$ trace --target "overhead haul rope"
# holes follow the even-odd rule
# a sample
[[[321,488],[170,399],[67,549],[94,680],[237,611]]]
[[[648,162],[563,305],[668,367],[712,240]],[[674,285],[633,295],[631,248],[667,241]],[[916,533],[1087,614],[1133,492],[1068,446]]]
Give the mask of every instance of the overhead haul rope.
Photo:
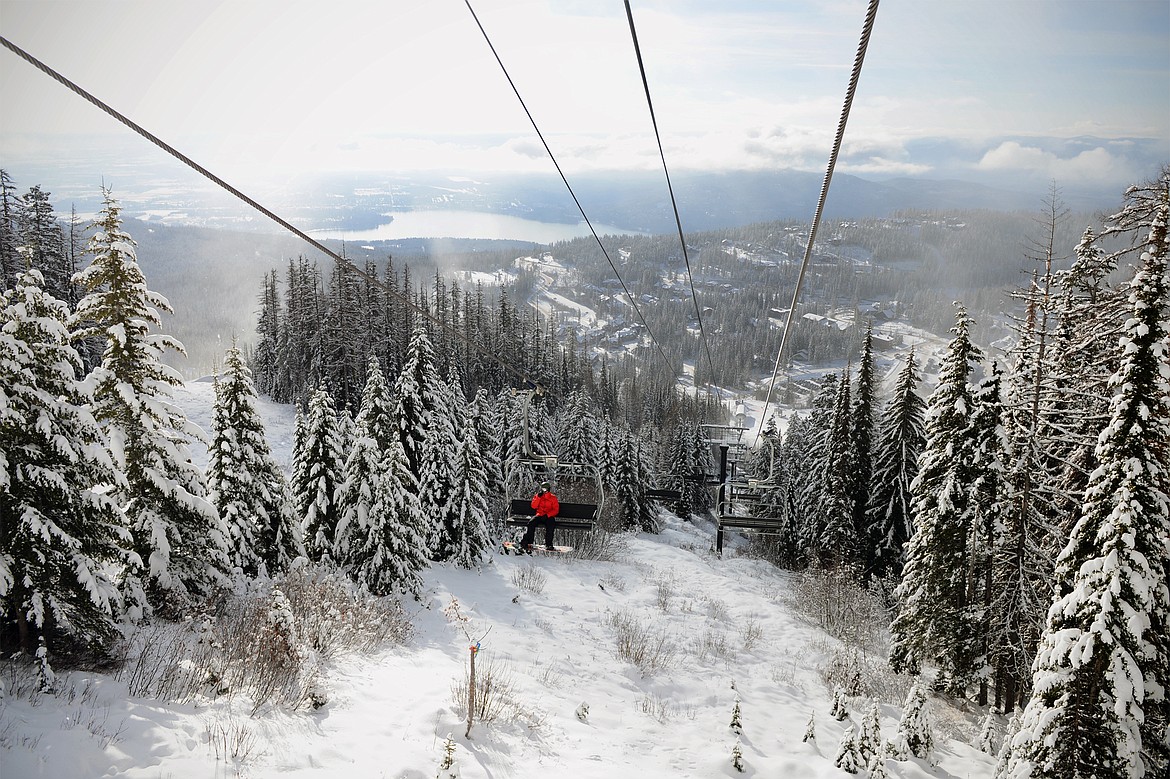
[[[785,348],[789,341],[794,321],[797,304],[809,262],[843,137],[880,0],[870,0],[844,103],[835,138],[802,261],[776,360],[772,377],[760,419],[760,434],[762,434]]]
[[[642,56],[629,0],[625,0],[625,8],[644,90],[671,201],[684,261],[688,274],[688,280],[697,318],[701,343],[707,358],[712,378],[711,383],[714,384],[715,367],[705,333],[701,311],[694,285],[694,278],[690,263],[677,203],[671,182],[651,97]]]
[[[448,325],[390,285],[369,274],[269,209],[182,153],[99,99],[0,35],[0,44],[53,79],[197,172],[238,198],[287,230],[293,233],[350,271],[397,298],[425,318],[456,337],[470,348],[494,361],[505,370],[527,383],[529,379],[527,372],[518,370],[495,353],[487,351],[473,343],[463,334]]]
[[[585,212],[579,200],[519,91],[469,0],[465,0],[466,5],[480,31],[545,149],[594,238],[610,266],[616,275],[623,290],[662,358],[667,363],[669,371],[674,374],[674,367],[646,320],[637,304],[636,300],[630,291]]]

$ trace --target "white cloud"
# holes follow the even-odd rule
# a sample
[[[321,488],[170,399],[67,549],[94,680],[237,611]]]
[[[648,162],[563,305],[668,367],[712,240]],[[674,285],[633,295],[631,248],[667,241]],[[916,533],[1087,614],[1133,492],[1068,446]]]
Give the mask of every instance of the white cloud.
[[[1005,141],[995,148],[985,153],[976,166],[979,170],[993,172],[1012,172],[1037,175],[1068,182],[1074,181],[1101,184],[1130,182],[1140,177],[1140,173],[1130,161],[1118,156],[1101,146],[1083,151],[1072,157],[1062,158],[1056,154],[1034,146],[1027,146],[1015,141]]]

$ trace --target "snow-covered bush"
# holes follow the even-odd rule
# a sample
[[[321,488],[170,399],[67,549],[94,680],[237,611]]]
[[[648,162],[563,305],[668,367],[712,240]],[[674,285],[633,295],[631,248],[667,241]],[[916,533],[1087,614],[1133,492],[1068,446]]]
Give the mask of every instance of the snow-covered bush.
[[[402,605],[393,598],[375,597],[335,571],[317,566],[302,564],[276,580],[291,605],[298,622],[297,628],[303,642],[325,659],[339,653],[371,650],[388,643],[404,644],[413,634],[413,627]]]
[[[572,550],[567,556],[576,559],[606,561],[613,561],[618,558],[624,546],[621,534],[598,529],[587,532],[575,532],[569,537]],[[558,533],[558,538],[563,537]]]
[[[339,574],[303,565],[275,579],[238,580],[234,589],[224,591],[203,606],[203,617],[176,623],[161,620],[139,626],[123,645],[118,676],[126,682],[130,695],[163,698],[183,703],[199,696],[244,695],[251,701],[253,713],[268,704],[289,708],[322,705],[326,698],[318,672],[321,660],[347,652],[368,651],[387,643],[404,643],[413,631],[404,610],[393,600],[371,596]]]
[[[536,595],[542,594],[547,582],[547,574],[540,568],[530,563],[513,570],[511,580],[516,589]]]
[[[832,651],[827,660],[817,668],[824,683],[831,688],[842,687],[852,696],[869,697],[891,705],[899,705],[904,701],[912,683],[911,677],[895,674],[885,659],[867,653],[858,648],[839,648]]]
[[[881,595],[857,585],[856,572],[846,566],[827,570],[811,569],[802,572],[797,578],[788,604],[794,612],[804,617],[830,635],[851,646],[864,648],[868,651],[884,655],[884,647],[888,641],[887,627],[889,622],[889,614],[883,605]]]
[[[515,684],[509,663],[490,657],[476,661],[473,721],[478,724],[491,724],[498,721],[509,722],[517,718],[520,713]],[[465,666],[463,675],[452,682],[451,690],[454,709],[464,717],[468,714],[469,696],[471,688],[470,669]]]
[[[609,613],[606,621],[615,632],[617,657],[635,666],[644,677],[669,668],[673,666],[676,658],[676,641],[663,629],[654,627],[645,620],[625,610]]]

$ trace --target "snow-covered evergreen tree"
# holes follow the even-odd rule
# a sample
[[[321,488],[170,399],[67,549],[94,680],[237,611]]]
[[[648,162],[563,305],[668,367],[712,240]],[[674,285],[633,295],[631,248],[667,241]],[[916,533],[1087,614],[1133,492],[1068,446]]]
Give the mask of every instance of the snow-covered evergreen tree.
[[[911,755],[925,760],[933,749],[934,737],[928,709],[928,693],[925,680],[920,677],[909,692],[903,707],[903,713],[898,723],[894,746],[897,753],[904,755]]]
[[[833,699],[830,711],[830,715],[837,721],[842,721],[850,716],[848,707],[849,699],[843,687],[837,686],[834,690]]]
[[[344,478],[337,491],[337,522],[332,555],[333,559],[344,565],[352,561],[354,548],[365,543],[369,527],[369,515],[375,501],[377,485],[383,470],[383,453],[374,439],[366,434],[357,438],[349,452],[344,465]]]
[[[15,287],[0,293],[0,516],[4,516],[0,540],[0,595],[4,622],[17,625],[18,649],[32,657],[43,641],[46,664],[64,635],[81,644],[105,648],[116,638],[115,619],[120,606],[117,588],[107,572],[124,561],[129,540],[118,505],[107,495],[107,487],[125,488],[107,450],[103,434],[87,408],[90,398],[75,376],[82,362],[69,342],[66,305],[43,290],[41,273],[29,269],[18,278]]]
[[[27,267],[27,263],[21,259],[18,249],[20,245],[18,219],[23,206],[23,202],[17,191],[15,184],[6,170],[0,168],[0,288],[6,289],[14,288],[20,275]]]
[[[805,431],[805,446],[804,467],[798,472],[795,486],[799,496],[799,515],[803,521],[800,527],[800,546],[804,551],[810,564],[815,560],[819,560],[820,541],[825,525],[821,510],[826,474],[830,467],[829,461],[830,445],[833,429],[834,411],[839,395],[838,377],[833,373],[828,373],[823,378],[812,403],[812,411],[808,416]]]
[[[492,545],[487,525],[488,516],[487,481],[473,420],[469,416],[468,404],[464,400],[461,378],[453,366],[448,377],[455,448],[451,462],[451,489],[437,557],[465,568],[475,568]]]
[[[1005,467],[1004,463],[1005,437],[1003,426],[1002,375],[997,363],[993,362],[990,371],[973,392],[974,409],[970,420],[974,478],[971,489],[969,536],[969,567],[966,573],[969,622],[976,626],[972,671],[979,684],[978,705],[987,705],[988,690],[996,648],[991,643],[993,615],[992,604],[995,545],[1002,529],[1002,520]]]
[[[375,500],[368,518],[368,530],[362,543],[354,543],[351,564],[355,578],[375,594],[384,595],[394,592],[418,595],[422,588],[421,572],[428,565],[428,552],[424,530],[430,523],[422,512],[417,483],[410,469],[400,442],[394,441],[384,456],[384,466],[376,485]]]
[[[872,700],[862,719],[858,741],[858,748],[861,754],[864,765],[868,765],[873,757],[881,754],[883,741],[881,735],[880,712],[877,700]]]
[[[344,407],[337,414],[337,428],[342,454],[349,452],[353,445],[359,435],[359,429],[355,419],[349,407]]]
[[[208,494],[205,476],[193,462],[188,445],[204,435],[171,400],[172,388],[182,383],[180,375],[161,360],[167,348],[182,352],[182,345],[169,336],[150,333],[161,325],[160,312],[171,312],[167,299],[149,290],[135,256],[134,241],[122,228],[120,209],[108,190],[104,190],[104,202],[88,246],[93,262],[75,278],[88,293],[80,302],[74,320],[82,324],[74,338],[103,337],[106,341],[101,364],[91,375],[95,416],[104,427],[116,465],[126,476],[126,489],[118,491],[140,563],[126,568],[123,584],[134,617],[147,607],[182,610],[190,596],[202,596],[223,580],[228,566],[226,529]]]
[[[857,561],[858,547],[849,487],[850,471],[856,465],[852,462],[851,437],[854,425],[851,418],[850,383],[847,370],[837,384],[837,392],[829,434],[823,445],[827,448],[821,454],[820,488],[818,510],[821,531],[817,541],[816,558],[819,566],[825,569],[854,565]]]
[[[849,451],[845,487],[848,503],[852,510],[853,538],[857,548],[857,562],[867,571],[873,569],[876,558],[876,551],[869,542],[873,535],[869,526],[868,508],[873,487],[874,455],[874,441],[875,387],[872,321],[867,327],[863,343],[850,412]]]
[[[925,404],[916,391],[920,379],[912,348],[896,380],[895,388],[880,421],[874,456],[873,486],[867,511],[868,539],[873,555],[872,573],[879,578],[888,575],[899,576],[902,570],[904,545],[913,533],[911,485],[917,475],[918,460],[925,438],[923,419]]]
[[[455,408],[463,406],[462,389],[457,389],[461,397],[455,398],[455,389],[445,383],[435,383],[434,404],[422,443],[419,474],[419,494],[423,512],[431,520],[427,543],[433,560],[447,560],[461,543],[456,540],[455,518],[456,510],[454,504],[456,492],[455,462],[460,446],[459,432],[456,428]]]
[[[1131,314],[1119,343],[1120,364],[1111,382],[1114,392],[1110,420],[1098,438],[1096,457],[1100,466],[1091,474],[1079,519],[1056,565],[1056,594],[1034,663],[1033,690],[1012,745],[1007,775],[1015,779],[1164,776],[1170,764],[1166,734],[1170,716],[1170,494],[1170,339],[1166,314],[1170,299],[1167,277],[1168,254],[1167,219],[1170,214],[1170,168],[1156,185],[1127,193],[1127,206],[1110,220],[1116,225],[1146,223],[1149,232],[1129,296]]]
[[[485,490],[490,506],[500,503],[505,495],[505,478],[500,459],[499,442],[494,438],[493,427],[494,412],[492,400],[486,389],[481,387],[476,393],[469,406],[468,413],[470,424],[469,429],[474,433],[482,460],[485,478]],[[500,512],[489,509],[489,517]]]
[[[577,390],[570,394],[560,427],[560,433],[557,443],[557,451],[561,459],[567,462],[578,463],[592,462],[596,455],[598,444],[596,430],[596,422],[588,396],[584,391]]]
[[[413,330],[405,362],[396,380],[394,393],[396,406],[394,417],[398,426],[398,436],[411,471],[417,480],[421,477],[424,443],[432,424],[432,418],[439,400],[437,396],[439,381],[436,371],[434,354],[429,335],[424,324],[418,323]]]
[[[810,713],[810,717],[805,729],[804,734],[802,738],[802,742],[815,741],[816,739],[815,716],[815,711]]]
[[[891,662],[896,670],[913,670],[922,659],[933,659],[939,665],[941,682],[951,691],[961,695],[974,671],[978,627],[977,616],[970,608],[969,572],[972,486],[976,478],[971,423],[974,405],[969,379],[982,354],[970,339],[971,319],[960,305],[953,337],[941,362],[939,383],[929,399],[926,415],[926,443],[919,461],[919,472],[911,487],[914,500],[914,521],[918,529],[908,543],[902,581],[896,590],[897,610],[892,625]]]
[[[436,779],[460,779],[460,774],[456,758],[457,744],[449,733],[444,742],[444,755],[440,763]]]
[[[996,754],[997,750],[995,744],[996,731],[995,724],[995,715],[993,711],[988,711],[981,724],[974,746],[982,752],[986,754]]]
[[[324,387],[319,387],[310,398],[308,411],[305,417],[302,450],[294,456],[301,465],[301,472],[294,474],[297,480],[291,484],[300,515],[304,548],[309,559],[316,561],[332,558],[339,515],[337,493],[345,478],[345,460],[341,445],[337,416],[331,395]]]
[[[845,729],[837,752],[834,759],[834,765],[851,774],[857,773],[865,768],[865,762],[859,745],[855,728],[851,725]]]
[[[626,432],[621,438],[617,482],[615,495],[620,507],[620,521],[622,529],[658,532],[657,522],[649,509],[649,504],[645,495],[648,473],[642,457],[639,441],[632,433]]]
[[[372,438],[376,444],[378,453],[387,451],[391,440],[398,437],[394,416],[395,404],[391,388],[387,383],[378,357],[370,357],[367,365],[366,376],[356,423],[358,428],[357,435]]]
[[[256,406],[257,396],[250,371],[244,363],[239,349],[234,345],[225,356],[223,375],[217,379],[213,429],[207,476],[210,495],[228,529],[231,564],[249,574],[256,574],[262,565],[270,575],[282,571],[300,554],[300,533],[288,484],[268,445],[263,422]]]
[[[53,297],[68,304],[77,300],[73,287],[72,276],[75,269],[70,266],[66,249],[65,237],[50,201],[51,194],[35,184],[21,199],[17,217],[17,242],[26,267],[38,269],[42,273],[43,289]]]

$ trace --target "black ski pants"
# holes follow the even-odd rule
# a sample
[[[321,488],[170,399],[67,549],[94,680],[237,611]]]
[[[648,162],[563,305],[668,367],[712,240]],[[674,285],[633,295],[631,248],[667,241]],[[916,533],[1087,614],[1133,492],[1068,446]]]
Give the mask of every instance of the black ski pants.
[[[555,527],[555,518],[542,515],[535,516],[527,523],[525,531],[521,540],[521,545],[526,547],[534,543],[536,530],[539,525],[544,525],[545,529],[545,547],[552,547],[553,543]]]

